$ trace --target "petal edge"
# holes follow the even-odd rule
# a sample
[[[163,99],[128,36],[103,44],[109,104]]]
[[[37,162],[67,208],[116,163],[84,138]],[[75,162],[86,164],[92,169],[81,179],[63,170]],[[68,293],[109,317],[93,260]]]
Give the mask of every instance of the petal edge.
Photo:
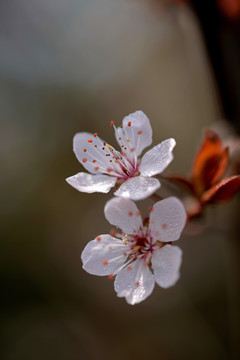
[[[114,195],[130,199],[137,201],[138,200],[142,200],[153,194],[160,186],[160,183],[158,179],[148,177],[138,176],[137,177],[131,178],[122,184],[119,188],[114,194]]]
[[[139,170],[142,176],[153,176],[162,172],[169,164],[173,159],[173,156],[172,151],[176,144],[176,141],[172,138],[170,138],[165,140],[151,149],[145,153],[141,161],[140,165]]]
[[[160,249],[155,251],[152,258],[152,265],[154,273],[155,280],[159,286],[163,288],[167,288],[173,286],[178,280],[180,276],[179,271],[181,265],[182,257],[182,250],[178,246],[166,245]]]
[[[82,172],[67,178],[66,181],[73,187],[77,190],[81,192],[91,193],[98,192],[104,193],[108,193],[113,186],[114,186],[116,182],[116,178],[106,175],[94,175]]]

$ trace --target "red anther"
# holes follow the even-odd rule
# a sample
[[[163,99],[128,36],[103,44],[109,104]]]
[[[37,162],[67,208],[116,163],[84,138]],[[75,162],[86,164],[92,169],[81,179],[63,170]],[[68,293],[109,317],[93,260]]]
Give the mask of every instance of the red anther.
[[[110,274],[108,277],[110,278],[108,279],[112,279],[110,280],[114,279],[115,275],[114,277],[114,274]]]
[[[99,167],[97,166],[93,169],[96,171],[100,170],[99,169]]]
[[[88,150],[84,149],[82,150],[85,152]]]
[[[128,214],[130,217],[133,216],[133,212],[131,211],[129,211]]]
[[[132,270],[132,266],[130,264],[127,268],[128,271],[131,271]]]
[[[92,139],[88,139],[88,142],[91,143],[92,143]]]
[[[138,211],[137,214],[137,216],[141,216],[141,211]]]
[[[108,263],[108,262],[105,258],[103,261],[103,265],[107,265]]]
[[[85,164],[87,162],[87,158],[83,158],[82,160]]]
[[[161,227],[163,228],[161,229],[166,229],[167,228],[167,224],[165,223],[163,223]]]
[[[110,233],[110,234],[112,237],[116,237],[116,233],[117,234],[115,230],[111,230]]]
[[[135,148],[131,148],[131,152],[134,152],[135,150]]]
[[[103,142],[103,145],[106,146],[106,142]]]
[[[149,212],[152,212],[153,211],[153,207],[151,205],[149,208]]]
[[[101,237],[99,236],[95,239],[99,242],[101,241]]]
[[[98,135],[98,133],[94,133],[94,135],[92,136],[97,137]]]
[[[111,172],[111,168],[107,168],[107,172],[110,173]]]
[[[142,131],[140,129],[137,133],[138,135],[142,134]]]
[[[110,124],[112,127],[114,125],[114,121],[111,121]]]
[[[97,161],[94,159],[93,162],[94,163]]]
[[[138,281],[134,284],[138,287],[140,284],[140,282]]]
[[[128,122],[128,126],[130,127],[131,126],[131,122]]]

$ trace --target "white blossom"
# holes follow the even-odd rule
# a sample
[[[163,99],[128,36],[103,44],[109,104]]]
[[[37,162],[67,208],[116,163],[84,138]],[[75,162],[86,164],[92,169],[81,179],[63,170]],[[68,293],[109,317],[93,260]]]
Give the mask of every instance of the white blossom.
[[[114,194],[117,196],[138,200],[146,198],[153,194],[160,186],[159,180],[151,177],[162,172],[173,159],[172,151],[175,145],[175,140],[171,138],[164,141],[154,147],[145,153],[140,161],[139,156],[143,150],[152,143],[152,129],[148,117],[141,111],[138,111],[125,117],[121,126],[116,128],[113,122],[110,122],[114,128],[116,139],[121,149],[120,153],[96,135],[85,132],[78,133],[74,136],[73,143],[73,149],[78,160],[90,174],[83,172],[77,174],[66,179],[67,182],[79,191],[88,193],[97,192],[107,193],[115,184],[117,189]]]
[[[107,275],[111,278],[115,277],[114,284],[115,291],[119,297],[125,297],[127,302],[132,305],[140,302],[145,299],[152,293],[155,283],[164,288],[167,288],[174,285],[179,278],[179,269],[181,264],[182,252],[180,248],[169,244],[179,239],[186,222],[186,211],[181,201],[174,197],[167,198],[158,202],[153,205],[148,221],[143,221],[140,213],[135,204],[130,199],[120,198],[114,198],[107,202],[104,210],[106,219],[113,225],[121,229],[122,233],[112,235],[104,234],[97,237],[88,243],[82,253],[81,259],[83,263],[83,267],[88,273],[101,276]]]

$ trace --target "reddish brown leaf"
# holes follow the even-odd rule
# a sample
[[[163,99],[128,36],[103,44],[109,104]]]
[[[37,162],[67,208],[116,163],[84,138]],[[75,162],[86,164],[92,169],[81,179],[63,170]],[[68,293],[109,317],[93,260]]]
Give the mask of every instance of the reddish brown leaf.
[[[218,135],[211,130],[207,130],[205,134],[205,138],[201,147],[196,156],[193,164],[192,173],[192,178],[191,176],[193,186],[197,195],[202,195],[203,192],[209,188],[219,180],[223,174],[226,168],[228,160],[228,149],[224,148],[221,140]]]
[[[226,148],[222,150],[221,155],[220,153],[218,159],[216,159],[215,163],[212,167],[211,170],[212,172],[211,179],[209,179],[209,184],[211,185],[216,184],[219,179],[221,178],[225,171],[228,163],[229,156],[229,152],[228,148]]]
[[[162,175],[165,179],[169,180],[183,187],[186,191],[192,193],[190,194],[194,194],[194,190],[191,182],[187,179],[181,176],[177,175]]]
[[[235,194],[240,188],[240,175],[236,175],[222,180],[217,184],[204,193],[201,199],[202,203],[218,203],[227,201],[232,199]]]
[[[218,0],[217,2],[220,9],[224,15],[231,19],[237,19],[240,15],[240,0]]]

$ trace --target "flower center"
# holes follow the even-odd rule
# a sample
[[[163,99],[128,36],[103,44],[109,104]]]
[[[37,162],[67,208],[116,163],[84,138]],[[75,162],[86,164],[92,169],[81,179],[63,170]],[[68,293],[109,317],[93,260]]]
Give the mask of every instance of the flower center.
[[[141,237],[140,237],[136,239],[136,246],[141,247],[141,248],[145,247],[146,244],[148,244],[148,239]]]
[[[123,128],[123,125],[119,128],[115,128],[114,122],[111,122],[111,124],[114,128],[119,144],[121,148],[121,152],[117,151],[110,145],[103,141],[99,138],[97,133],[93,134],[93,138],[89,138],[87,146],[83,149],[84,155],[83,162],[91,166],[95,172],[99,172],[105,174],[116,177],[118,181],[122,181],[126,180],[130,177],[138,176],[139,170],[139,165],[136,150],[131,142],[130,138],[134,139],[133,132],[131,128],[131,122],[129,122],[127,127],[131,129],[130,133]],[[136,143],[138,148],[139,141],[139,137],[142,133],[142,131],[137,131],[138,141]]]
[[[153,243],[153,239],[146,228],[146,230],[141,232],[130,239],[131,243],[131,249],[132,251],[131,256],[136,257],[142,257],[146,259],[151,255],[154,250],[155,244]]]

